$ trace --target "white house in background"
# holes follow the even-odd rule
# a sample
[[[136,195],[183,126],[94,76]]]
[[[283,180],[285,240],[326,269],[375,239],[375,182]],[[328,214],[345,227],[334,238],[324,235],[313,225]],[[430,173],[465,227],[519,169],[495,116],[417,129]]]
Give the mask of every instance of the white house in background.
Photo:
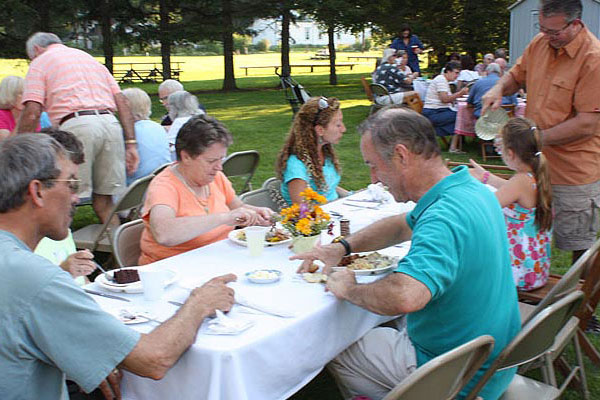
[[[539,0],[519,0],[509,6],[510,14],[510,27],[509,52],[511,63],[514,63],[521,55],[530,41],[540,31],[537,27],[539,11]],[[582,0],[583,9],[582,12],[582,19],[584,23],[591,32],[598,37],[600,37],[600,0]]]
[[[316,22],[308,20],[303,20],[290,24],[290,44],[300,44],[321,45],[325,46],[329,43],[326,30],[321,30]],[[276,19],[261,19],[255,20],[251,28],[258,33],[253,38],[252,43],[256,44],[266,38],[272,46],[280,44],[281,38],[281,21]],[[351,45],[357,42],[370,37],[371,35],[370,29],[366,29],[363,33],[356,35],[349,32],[344,32],[340,31],[335,33],[335,44]]]

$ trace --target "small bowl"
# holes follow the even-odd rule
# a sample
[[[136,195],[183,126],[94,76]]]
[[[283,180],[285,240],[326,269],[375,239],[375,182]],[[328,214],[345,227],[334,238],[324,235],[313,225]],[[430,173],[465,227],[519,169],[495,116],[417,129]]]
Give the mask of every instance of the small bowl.
[[[282,272],[278,270],[270,269],[261,269],[257,270],[251,271],[245,274],[246,278],[251,282],[261,284],[273,283],[279,281],[281,278]]]

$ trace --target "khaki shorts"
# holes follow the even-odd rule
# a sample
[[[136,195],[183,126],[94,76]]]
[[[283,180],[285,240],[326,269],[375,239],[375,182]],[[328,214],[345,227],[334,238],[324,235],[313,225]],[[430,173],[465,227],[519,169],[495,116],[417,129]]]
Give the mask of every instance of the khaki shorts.
[[[596,240],[600,218],[599,210],[600,202],[600,181],[591,184],[581,185],[552,185],[553,197],[553,209],[554,213],[553,230],[555,245],[560,249],[568,251],[581,250],[585,250],[590,248]]]
[[[73,117],[60,126],[61,130],[73,133],[83,144],[85,156],[85,162],[79,166],[79,176],[82,181],[79,197],[90,197],[92,193],[103,195],[119,195],[125,188],[125,180],[126,176],[124,140],[121,125],[113,114],[95,115]]]

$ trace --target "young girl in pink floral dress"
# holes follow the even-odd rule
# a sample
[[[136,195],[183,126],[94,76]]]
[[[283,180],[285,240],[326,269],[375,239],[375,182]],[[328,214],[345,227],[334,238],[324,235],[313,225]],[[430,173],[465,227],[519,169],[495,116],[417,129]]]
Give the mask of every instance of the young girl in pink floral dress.
[[[505,125],[501,133],[501,142],[498,146],[505,164],[516,172],[508,181],[487,172],[474,161],[470,160],[474,167],[472,171],[473,176],[498,189],[496,195],[503,209],[506,221],[513,275],[518,290],[527,291],[536,289],[546,284],[550,267],[552,213],[551,208],[552,195],[546,159],[541,150],[540,132],[530,120],[523,118],[513,118]]]

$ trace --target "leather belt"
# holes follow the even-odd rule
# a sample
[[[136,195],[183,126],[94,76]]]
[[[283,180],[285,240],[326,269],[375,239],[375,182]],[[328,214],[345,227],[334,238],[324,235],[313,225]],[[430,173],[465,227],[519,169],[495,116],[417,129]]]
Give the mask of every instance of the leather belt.
[[[67,121],[75,117],[84,116],[95,115],[99,115],[112,114],[111,111],[107,110],[81,110],[83,111],[79,111],[68,114],[61,119],[60,121],[60,125],[64,124]]]

